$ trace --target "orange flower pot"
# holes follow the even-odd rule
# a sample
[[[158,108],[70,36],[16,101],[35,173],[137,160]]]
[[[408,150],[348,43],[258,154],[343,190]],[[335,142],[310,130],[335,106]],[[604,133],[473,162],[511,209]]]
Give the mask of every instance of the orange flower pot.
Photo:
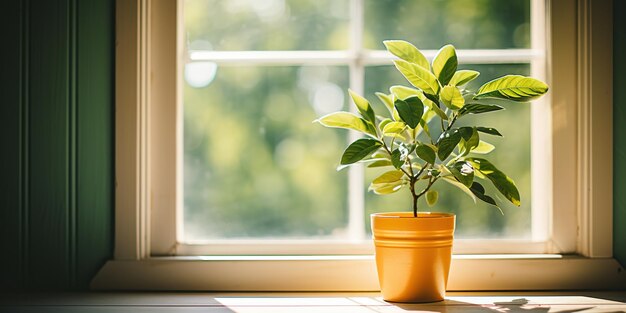
[[[455,214],[420,212],[417,218],[413,217],[413,213],[403,212],[391,212],[389,213],[376,213],[371,215],[371,222],[376,253],[376,261],[379,280],[382,293],[384,300],[395,302],[432,302],[444,300],[451,259],[451,255],[455,222]]]

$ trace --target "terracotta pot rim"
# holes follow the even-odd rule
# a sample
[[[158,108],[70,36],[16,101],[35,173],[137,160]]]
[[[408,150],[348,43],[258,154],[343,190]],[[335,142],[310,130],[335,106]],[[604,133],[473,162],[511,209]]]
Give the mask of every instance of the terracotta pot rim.
[[[370,216],[373,218],[392,219],[415,218],[412,212],[381,212],[379,213],[372,213]],[[456,215],[454,213],[438,212],[418,212],[418,216],[417,219],[425,219],[423,218],[432,219],[445,219],[452,218]]]

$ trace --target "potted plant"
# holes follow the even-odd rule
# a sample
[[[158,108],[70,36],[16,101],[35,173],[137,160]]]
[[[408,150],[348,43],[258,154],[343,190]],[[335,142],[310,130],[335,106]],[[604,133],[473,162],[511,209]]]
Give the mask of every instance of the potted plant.
[[[450,263],[455,219],[454,214],[425,212],[418,211],[418,200],[423,196],[430,207],[436,203],[439,196],[432,186],[441,181],[448,182],[473,197],[500,208],[494,198],[486,194],[482,182],[490,181],[503,196],[515,205],[520,206],[520,196],[513,180],[486,159],[479,156],[493,150],[493,146],[482,140],[483,136],[502,136],[496,129],[483,126],[457,126],[456,122],[471,114],[483,114],[504,109],[488,100],[493,98],[516,102],[527,102],[547,93],[548,86],[537,79],[516,75],[507,75],[487,82],[476,91],[464,89],[466,84],[479,76],[479,72],[471,70],[457,70],[458,63],[455,48],[451,45],[443,46],[430,63],[416,47],[406,41],[392,40],[383,42],[388,51],[400,59],[394,60],[394,65],[413,87],[392,86],[389,93],[375,93],[389,111],[389,118],[377,115],[367,100],[349,90],[359,114],[336,112],[324,116],[315,121],[327,127],[350,129],[363,133],[365,137],[352,142],[344,151],[340,161],[340,168],[358,163],[366,163],[368,167],[387,167],[391,168],[370,182],[369,190],[381,195],[390,194],[408,187],[412,198],[412,212],[375,213],[371,215],[372,232],[376,249],[377,271],[384,300],[400,302],[427,302],[444,300]]]

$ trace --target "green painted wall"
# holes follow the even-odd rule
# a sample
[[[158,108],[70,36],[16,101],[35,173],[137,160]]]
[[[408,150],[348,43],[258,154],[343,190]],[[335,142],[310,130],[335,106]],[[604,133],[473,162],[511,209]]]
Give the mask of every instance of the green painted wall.
[[[624,17],[626,14],[626,2],[621,0],[614,0],[614,26],[613,30],[614,42],[613,54],[614,66],[613,80],[614,100],[613,104],[614,146],[614,254],[623,266],[626,266],[626,152],[626,80],[623,73],[626,73],[626,21]]]
[[[112,256],[113,184],[114,60],[114,0],[31,0],[27,1],[0,1],[0,36],[2,44],[2,60],[0,102],[0,189],[3,193],[0,197],[0,289],[18,290],[23,289],[83,289],[105,260]]]

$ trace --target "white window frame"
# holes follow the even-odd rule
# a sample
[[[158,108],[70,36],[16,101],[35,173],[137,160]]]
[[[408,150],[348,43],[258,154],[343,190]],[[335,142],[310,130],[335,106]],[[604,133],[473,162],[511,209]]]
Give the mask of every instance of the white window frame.
[[[316,290],[361,291],[379,290],[374,262],[371,255],[249,256],[155,256],[177,254],[177,226],[154,225],[153,220],[178,220],[177,211],[171,209],[180,199],[181,159],[171,146],[182,143],[180,126],[181,108],[172,104],[181,101],[180,64],[182,53],[181,34],[176,34],[182,11],[176,1],[118,0],[116,10],[116,214],[114,260],[109,261],[92,281],[93,289],[194,290]],[[533,5],[545,5],[549,23],[547,55],[551,103],[551,110],[538,106],[532,117],[543,116],[552,130],[552,136],[544,136],[542,132],[532,132],[533,141],[542,137],[552,160],[547,176],[556,178],[548,189],[552,210],[548,227],[551,247],[543,247],[544,251],[569,251],[577,255],[544,254],[496,255],[485,249],[482,255],[454,255],[448,290],[570,289],[610,288],[626,285],[625,273],[612,256],[612,1],[573,0],[533,1]],[[333,250],[345,255],[346,244],[342,242]]]
[[[358,164],[349,168],[349,184],[347,237],[343,239],[309,240],[226,239],[200,240],[189,242],[182,240],[183,218],[177,218],[178,223],[173,225],[169,212],[173,206],[182,211],[182,205],[176,205],[175,199],[161,199],[157,210],[165,210],[152,215],[151,227],[161,229],[168,229],[174,226],[177,237],[160,237],[152,242],[151,255],[258,255],[277,254],[282,255],[305,254],[373,254],[374,250],[371,239],[367,238],[363,217],[365,208],[363,183],[364,167]],[[236,66],[345,66],[349,68],[350,88],[360,94],[364,94],[363,86],[366,66],[379,65],[391,65],[394,58],[388,51],[364,49],[362,40],[364,28],[364,0],[350,0],[349,23],[350,27],[349,46],[346,50],[294,51],[183,51],[178,60],[183,63],[200,61],[216,63],[219,67]],[[549,144],[542,130],[550,128],[548,101],[542,99],[533,102],[531,111],[533,127],[533,145],[531,162],[533,171],[532,194],[537,196],[532,198],[532,219],[531,238],[527,240],[515,239],[489,239],[486,245],[485,240],[457,239],[454,246],[454,254],[479,253],[551,253],[574,252],[576,243],[575,232],[559,240],[566,243],[558,246],[551,244],[548,234],[548,218],[550,210],[551,180],[544,175],[550,168],[545,161],[550,159]],[[532,43],[529,49],[487,49],[458,50],[459,61],[464,64],[530,64],[533,76],[546,81],[545,36],[545,5],[543,1],[535,0],[532,4],[531,33]],[[164,163],[153,168],[152,173],[158,177],[166,177],[171,173]],[[436,54],[437,50],[421,50],[430,61]],[[575,207],[562,207],[568,211],[559,213],[566,216],[575,215]],[[159,137],[159,144],[166,148],[176,145]],[[172,119],[170,124],[177,120],[167,109],[155,108],[168,112],[162,116]],[[362,136],[356,132],[349,132],[351,142]],[[177,160],[182,160],[182,150],[178,150]],[[164,190],[171,187],[168,185],[157,189]],[[177,27],[182,28],[183,24],[180,19]],[[356,107],[350,107],[356,114]],[[160,153],[168,153],[164,148]],[[184,198],[179,192],[178,198]],[[160,172],[165,168],[167,173]]]

